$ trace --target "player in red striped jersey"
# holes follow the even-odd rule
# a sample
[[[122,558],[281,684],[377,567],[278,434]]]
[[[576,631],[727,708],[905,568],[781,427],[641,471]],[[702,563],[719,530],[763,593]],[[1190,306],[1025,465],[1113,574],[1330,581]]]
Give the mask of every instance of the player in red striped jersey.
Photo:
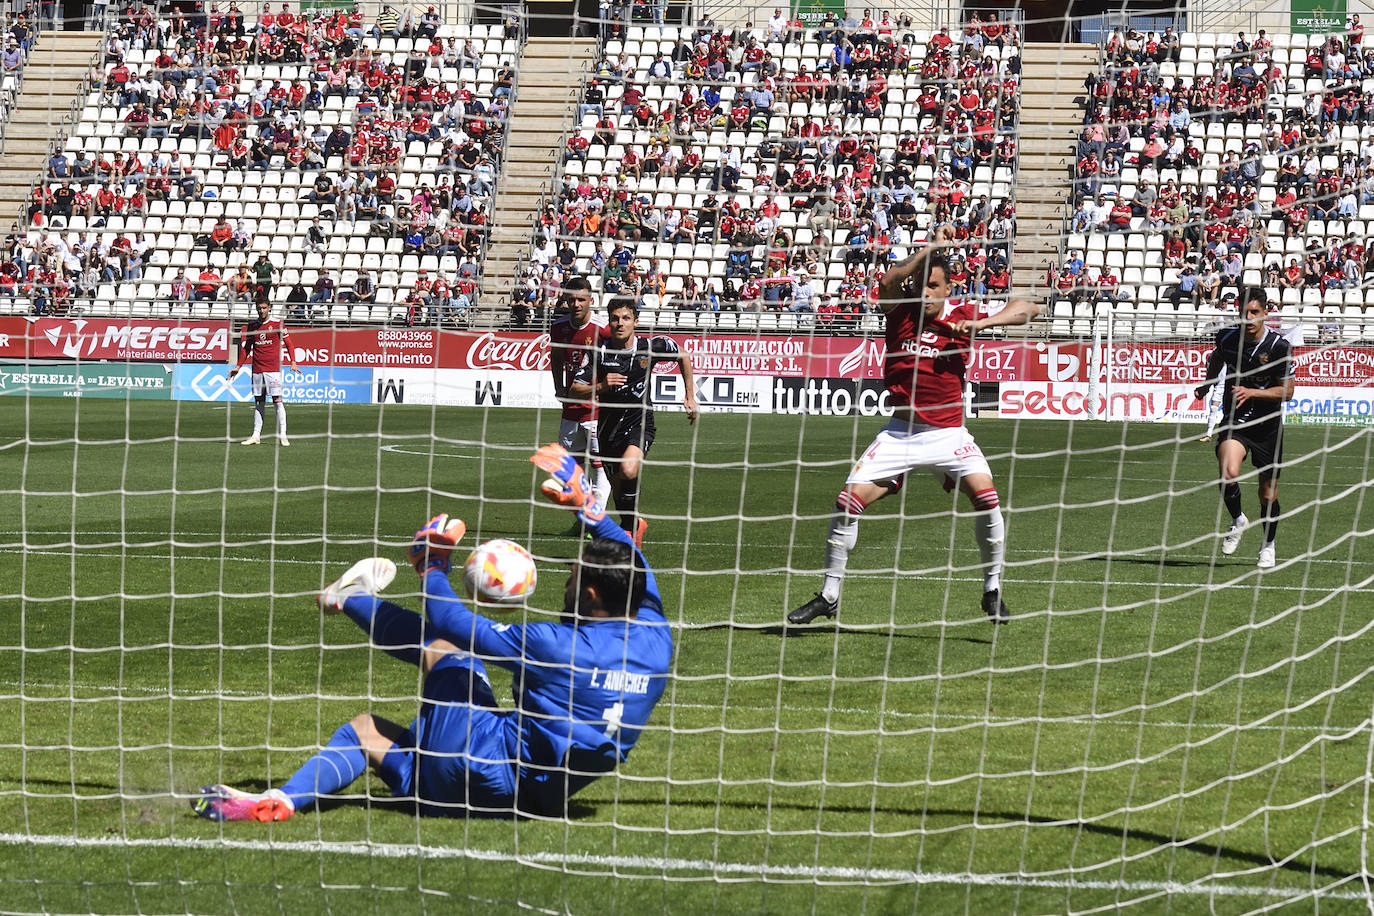
[[[252,392],[255,399],[253,434],[240,444],[247,445],[259,445],[265,413],[266,397],[272,397],[277,424],[278,441],[281,446],[288,446],[286,412],[282,397],[282,358],[283,352],[295,372],[301,371],[294,357],[289,335],[281,321],[271,317],[271,305],[266,297],[259,297],[256,303],[258,318],[248,323],[241,333],[238,364],[229,373],[230,382],[251,359]]]
[[[593,293],[589,282],[583,277],[573,277],[564,284],[563,291],[568,310],[566,314],[554,321],[550,329],[550,370],[553,376],[555,393],[563,405],[557,442],[581,461],[593,483],[596,497],[604,502],[610,494],[611,485],[597,454],[597,417],[595,404],[588,398],[570,396],[569,387],[585,364],[591,361],[600,342],[610,336],[603,319],[593,314]]]
[[[884,381],[895,415],[855,464],[837,500],[826,543],[824,587],[819,594],[787,615],[788,624],[801,624],[836,615],[848,556],[857,542],[859,518],[869,505],[900,490],[910,470],[928,469],[950,490],[957,486],[969,499],[975,513],[974,527],[984,574],[982,609],[995,623],[1004,623],[1010,615],[1002,598],[1000,578],[1004,553],[1004,528],[999,499],[987,461],[963,422],[963,381],[974,333],[993,327],[1024,324],[1037,313],[1037,307],[1025,299],[1013,299],[997,314],[980,318],[975,304],[950,301],[949,264],[943,252],[951,235],[943,226],[928,246],[890,268],[880,281],[880,306],[886,314],[886,351]]]

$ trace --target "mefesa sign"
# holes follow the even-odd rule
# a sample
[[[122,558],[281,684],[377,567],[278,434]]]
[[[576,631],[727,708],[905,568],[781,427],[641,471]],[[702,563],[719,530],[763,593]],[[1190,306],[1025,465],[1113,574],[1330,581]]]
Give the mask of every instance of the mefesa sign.
[[[29,356],[40,359],[51,358],[64,359],[175,362],[226,362],[229,357],[230,330],[227,322],[218,321],[132,319],[38,318],[29,329]]]

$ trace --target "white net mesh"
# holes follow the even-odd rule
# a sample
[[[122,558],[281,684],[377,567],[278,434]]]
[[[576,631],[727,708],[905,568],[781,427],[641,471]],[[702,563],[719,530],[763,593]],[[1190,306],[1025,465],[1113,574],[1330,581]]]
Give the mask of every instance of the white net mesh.
[[[1027,19],[1017,11],[904,22],[902,15],[708,10],[718,28],[675,6],[609,4],[591,31],[440,7],[432,49],[423,9],[377,10],[243,23],[164,11],[113,11],[100,68],[53,139],[69,158],[27,171],[37,193],[0,266],[0,396],[5,637],[0,638],[0,885],[13,912],[237,912],[382,909],[731,912],[856,911],[1136,912],[1369,906],[1370,608],[1371,349],[1366,345],[1365,65],[1346,22],[1312,35],[1306,14],[1271,22],[1192,13],[1113,38],[1110,17]],[[630,754],[555,810],[525,811],[473,775],[472,812],[426,817],[387,791],[398,761],[348,780],[372,716],[406,724],[428,698],[449,711],[484,702],[473,676],[441,689],[412,664],[419,633],[319,614],[313,598],[358,559],[379,554],[402,568],[384,595],[420,611],[405,552],[413,530],[441,511],[467,521],[458,559],[479,541],[506,536],[530,547],[542,574],[530,610],[491,614],[498,625],[551,626],[577,533],[541,501],[529,453],[561,436],[556,384],[547,326],[580,288],[585,277],[599,314],[614,295],[638,301],[640,333],[670,359],[644,381],[658,416],[636,506],[674,645],[660,681],[614,655],[557,667],[529,641],[486,653],[494,703],[516,734],[478,715],[432,757],[484,778],[603,773],[606,760],[532,746],[533,722],[589,725],[620,751],[651,682],[665,687]],[[1047,304],[1041,319],[975,334],[959,408],[991,471],[993,493],[949,491],[917,468],[889,498],[859,506],[841,491],[901,396],[885,387],[880,278],[934,236],[947,239],[951,296],[995,317],[1015,286]],[[1253,286],[1276,305],[1269,321],[1295,346],[1274,532],[1261,525],[1261,474],[1247,461],[1238,480],[1249,525],[1231,553],[1207,404],[1195,396],[1219,329],[1234,326]],[[280,414],[267,402],[257,431],[251,373],[228,374],[260,287],[291,335]],[[309,763],[320,802],[280,823],[213,823],[187,808],[206,784],[294,795]],[[519,705],[546,670],[570,671],[621,704]],[[983,600],[995,505],[1005,520],[1004,626],[989,621]],[[850,536],[839,616],[784,622],[808,602]],[[634,528],[623,482],[609,515]],[[1277,549],[1273,567],[1255,566],[1267,536]],[[690,389],[703,412],[695,426],[682,413]],[[687,387],[669,340],[695,375]]]

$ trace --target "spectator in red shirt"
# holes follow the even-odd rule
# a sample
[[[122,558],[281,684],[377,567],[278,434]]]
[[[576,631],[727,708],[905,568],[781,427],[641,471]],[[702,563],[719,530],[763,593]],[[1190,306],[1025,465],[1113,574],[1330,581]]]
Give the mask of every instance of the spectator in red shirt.
[[[233,228],[222,216],[212,229],[208,237],[207,248],[212,251],[218,251],[231,252],[237,249],[237,245],[233,237]]]
[[[196,280],[192,297],[194,301],[212,301],[217,297],[222,280],[212,266],[207,266],[201,271]]]

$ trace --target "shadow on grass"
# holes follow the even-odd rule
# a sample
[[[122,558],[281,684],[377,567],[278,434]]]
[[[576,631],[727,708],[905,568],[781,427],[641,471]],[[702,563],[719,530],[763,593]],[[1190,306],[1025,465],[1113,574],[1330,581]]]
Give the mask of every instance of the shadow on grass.
[[[1262,867],[1275,867],[1288,872],[1344,880],[1359,875],[1335,867],[1318,865],[1300,859],[1278,862],[1268,855],[1203,841],[1178,842],[1176,838],[1159,832],[1119,827],[1077,820],[1063,820],[1042,815],[940,808],[912,809],[880,806],[827,804],[824,810],[831,814],[852,815],[880,814],[898,818],[954,817],[969,820],[994,820],[1031,825],[1050,826],[1112,839],[1149,843],[1160,847],[1171,846],[1194,854]],[[329,798],[318,801],[314,813],[325,813],[339,809],[373,809],[417,817],[421,808],[414,800],[380,797],[358,798]],[[756,802],[708,799],[676,799],[670,803],[676,808],[731,809],[757,814],[759,806]],[[95,790],[104,793],[118,791],[118,786],[99,782],[28,778],[23,785]],[[578,821],[596,816],[601,805],[574,800],[568,803],[566,815],[569,820]],[[816,812],[816,805],[808,802],[788,803],[773,799],[768,808],[807,814]],[[614,803],[616,807],[662,808],[666,802],[660,799],[639,799],[620,797]],[[467,813],[456,807],[442,815],[451,818],[509,819],[509,814]],[[264,779],[251,779],[238,782],[236,787],[245,791],[260,792],[270,787]]]
[[[991,645],[993,640],[985,638],[942,635],[931,633],[911,633],[873,627],[857,627],[840,624],[830,624],[791,626],[781,624],[771,625],[753,625],[724,622],[726,623],[693,625],[689,632],[729,631],[787,638],[800,638],[841,635],[848,636],[862,636],[885,639],[899,638],[940,642],[956,641],[979,645]]]
[[[1201,841],[1178,842],[1175,837],[1152,831],[1129,829],[1076,820],[1064,820],[1041,815],[956,809],[927,808],[921,811],[880,806],[826,804],[824,810],[829,813],[858,815],[881,814],[896,817],[956,817],[974,821],[999,820],[1011,823],[1051,826],[1113,839],[1150,843],[1158,847],[1168,846],[1211,858],[1223,858],[1250,865],[1276,868],[1293,873],[1338,879],[1357,878],[1358,874],[1330,866],[1321,866],[1299,859],[1280,862],[1268,855]],[[673,800],[672,807],[729,808],[758,813],[757,803],[710,800]],[[572,821],[596,815],[597,806],[574,801],[569,804],[568,816]],[[816,805],[807,803],[787,804],[772,800],[768,807],[801,813],[815,813]],[[664,801],[655,799],[630,799],[622,797],[615,801],[616,806],[663,807]]]
[[[1089,559],[1103,561],[1109,560],[1113,564],[1128,564],[1151,568],[1163,567],[1168,568],[1209,568],[1215,565],[1211,560],[1200,560],[1178,559],[1162,557],[1128,556],[1111,557],[1100,556]]]

